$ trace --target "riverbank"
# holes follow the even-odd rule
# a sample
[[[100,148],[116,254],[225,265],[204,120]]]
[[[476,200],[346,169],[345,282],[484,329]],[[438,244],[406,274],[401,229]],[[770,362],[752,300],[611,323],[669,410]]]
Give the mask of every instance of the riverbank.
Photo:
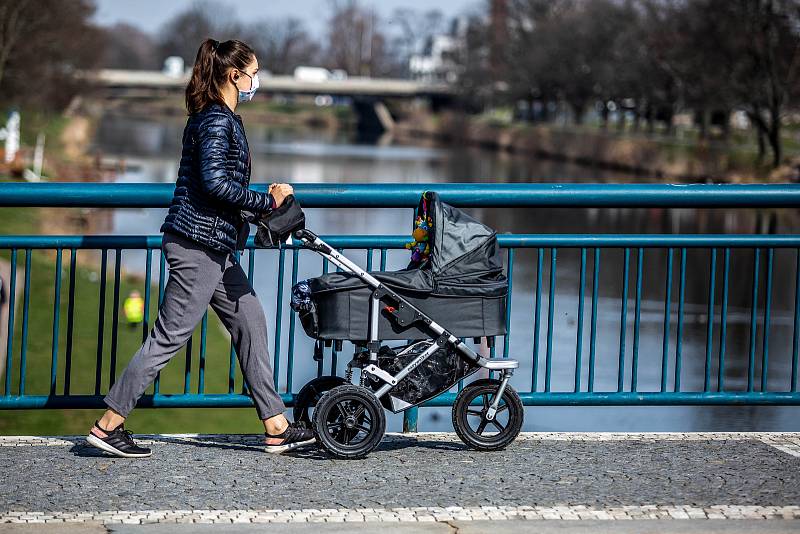
[[[502,124],[485,117],[469,116],[454,111],[445,111],[438,114],[415,113],[396,123],[395,135],[404,140],[427,138],[443,142],[466,144],[535,157],[546,158],[622,171],[670,182],[782,182],[800,179],[800,160],[775,171],[763,166],[755,165],[755,153],[744,147],[713,142],[684,141],[662,137],[635,136],[587,127],[566,127],[551,125],[536,125],[520,123]]]

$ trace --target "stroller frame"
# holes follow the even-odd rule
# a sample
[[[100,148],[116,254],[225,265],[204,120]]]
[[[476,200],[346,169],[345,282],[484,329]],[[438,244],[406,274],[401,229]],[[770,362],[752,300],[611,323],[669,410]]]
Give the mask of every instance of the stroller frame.
[[[483,368],[501,373],[500,383],[486,414],[487,420],[492,420],[497,412],[503,394],[514,371],[519,365],[517,360],[506,358],[486,358],[477,353],[433,319],[325,242],[311,231],[304,229],[293,231],[293,237],[303,243],[305,247],[316,252],[345,271],[355,275],[373,289],[370,300],[368,338],[366,346],[369,354],[369,364],[361,367],[361,371],[385,383],[374,394],[379,399],[388,393],[401,380],[434,353],[448,344],[458,350],[459,354]],[[420,321],[436,336],[433,344],[394,375],[378,367],[378,353],[381,341],[378,337],[379,314],[381,310],[381,302],[384,298],[393,301],[394,306],[387,305],[383,307],[400,325],[407,326]],[[390,395],[389,399],[397,412],[415,406]],[[349,367],[357,360],[353,359],[348,366]]]

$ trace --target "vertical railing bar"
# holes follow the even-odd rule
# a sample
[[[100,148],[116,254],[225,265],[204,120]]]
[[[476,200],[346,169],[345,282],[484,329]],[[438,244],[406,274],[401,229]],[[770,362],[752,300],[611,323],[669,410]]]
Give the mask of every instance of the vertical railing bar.
[[[317,369],[317,376],[321,377],[324,371],[323,367],[324,363],[324,344],[322,350],[322,356],[318,362]],[[327,259],[323,258],[322,261],[322,274],[327,274],[329,270],[329,263]],[[385,255],[385,249],[382,249],[381,254],[382,262],[384,261]]]
[[[63,391],[64,395],[69,395],[70,391],[71,373],[73,342],[74,316],[76,269],[76,248],[70,248],[70,270],[68,296],[68,308],[66,341],[65,352],[65,374]]]
[[[750,336],[750,345],[748,363],[747,386],[747,392],[753,391],[754,371],[755,361],[757,318],[758,280],[760,267],[759,263],[760,259],[760,248],[754,248],[753,271],[752,298],[751,313]]]
[[[55,264],[55,282],[54,293],[53,316],[52,332],[51,357],[50,395],[55,395],[56,391],[59,329],[60,315],[60,310],[62,257],[63,249],[59,247],[57,250]]]
[[[110,386],[113,386],[115,379],[117,352],[119,309],[121,261],[121,249],[115,248],[114,286],[113,305],[112,320],[112,329],[111,352],[110,357],[109,382]]]
[[[380,270],[385,270],[386,268],[387,254],[387,249],[385,248],[381,248],[380,261]]]
[[[280,371],[280,348],[281,334],[282,312],[283,288],[285,268],[285,248],[281,247],[279,254],[279,264],[278,279],[277,298],[276,320],[273,364],[274,380],[274,385],[276,389],[278,388]]]
[[[204,376],[205,374],[206,352],[207,344],[206,346],[207,335],[208,313],[207,309],[203,316],[201,323],[200,351],[199,356],[198,385],[198,393],[203,395],[205,384]]]
[[[726,348],[727,315],[728,293],[730,258],[730,249],[725,247],[724,252],[723,270],[722,299],[720,317],[720,323],[719,346],[719,355],[718,376],[717,389],[720,393],[724,388],[724,360]]]
[[[678,316],[676,339],[676,363],[675,368],[674,391],[679,393],[680,389],[682,354],[684,316],[685,286],[686,284],[686,258],[687,252],[685,247],[681,248],[680,265],[679,295]]]
[[[158,299],[159,309],[160,309],[164,296],[165,281],[166,275],[166,262],[164,253],[162,248],[159,261],[159,278]],[[159,370],[154,381],[154,394],[158,394],[160,390],[160,377],[161,371]]]
[[[662,349],[661,378],[661,392],[665,392],[667,384],[667,372],[669,349],[670,327],[671,296],[672,292],[673,266],[673,247],[667,248],[667,275],[665,295],[664,324],[663,344]]]
[[[295,324],[296,320],[295,313],[290,313],[289,332],[288,360],[287,363],[287,386],[286,393],[292,393],[293,373],[293,366],[295,343]],[[297,283],[298,273],[299,249],[295,248],[292,255],[292,268],[291,283],[293,287]]]
[[[507,271],[508,287],[506,303],[505,319],[507,326],[507,331],[504,337],[503,358],[509,358],[509,350],[511,330],[512,320],[511,322],[512,301],[512,297],[514,257],[514,248],[508,248],[507,253],[508,264]]]
[[[588,392],[593,392],[595,368],[596,345],[598,304],[598,298],[600,263],[600,248],[595,247],[594,250],[594,256],[592,290],[592,303],[591,320],[590,343],[589,369],[588,386]]]
[[[632,352],[631,392],[637,391],[638,385],[638,365],[640,342],[641,308],[643,271],[644,253],[644,249],[640,247],[637,250],[637,268],[636,277],[635,300],[634,338]]]
[[[550,269],[548,313],[548,324],[546,348],[545,390],[546,393],[550,391],[552,352],[552,340],[554,324],[553,323],[554,315],[556,272],[556,268],[557,248],[550,248]]]
[[[145,280],[144,289],[144,310],[142,328],[142,344],[146,340],[149,331],[150,319],[151,292],[152,276],[152,249],[148,248],[146,252]]]
[[[541,247],[537,249],[537,268],[536,289],[534,309],[534,332],[533,351],[532,374],[532,384],[531,391],[536,393],[538,385],[538,362],[539,350],[540,328],[541,295],[543,260],[544,251]]]
[[[184,387],[184,394],[188,394],[190,391],[191,363],[193,346],[194,333],[189,338],[186,344],[185,351],[185,364]]]
[[[626,247],[624,250],[623,275],[623,279],[621,301],[621,317],[619,351],[618,376],[618,392],[623,391],[625,348],[627,324],[627,306],[629,277],[630,249]]]
[[[372,271],[373,259],[373,248],[369,247],[366,251],[366,267],[367,271]]]
[[[790,388],[791,392],[797,392],[797,387],[798,371],[800,352],[800,331],[797,330],[800,326],[800,248],[796,249],[795,298],[794,321],[792,352],[792,358],[791,379]]]
[[[716,269],[716,248],[710,248],[709,283],[709,291],[707,312],[706,355],[704,377],[704,391],[707,392],[710,390],[710,383],[711,361],[713,346],[713,332],[715,301]]]
[[[102,366],[103,343],[104,339],[105,299],[107,260],[108,249],[103,248],[101,251],[101,267],[100,278],[99,300],[98,313],[98,326],[96,360],[95,389],[95,395],[99,395],[100,393]]]
[[[575,367],[574,392],[580,392],[580,382],[582,366],[582,350],[583,328],[584,302],[585,270],[586,272],[586,248],[581,248],[580,263],[579,286],[579,296],[577,325]]]
[[[17,258],[17,248],[11,249],[10,265],[9,298],[9,309],[7,332],[5,381],[4,393],[6,397],[11,395],[11,381],[13,354],[13,347],[16,292]]]
[[[229,345],[229,353],[228,357],[229,361],[228,376],[228,394],[233,394],[235,387],[235,376],[236,354],[233,337],[231,337]],[[237,250],[234,254],[237,262],[239,259],[239,251]]]
[[[772,283],[773,271],[774,249],[769,247],[767,251],[765,308],[763,318],[764,323],[763,330],[762,356],[761,375],[761,392],[767,392],[768,368],[769,342],[770,324],[770,311],[772,299]]]
[[[26,251],[25,272],[23,302],[23,313],[22,334],[21,345],[19,396],[23,396],[25,391],[25,382],[27,370],[26,365],[28,330],[28,321],[30,298],[31,259],[32,249],[28,248]]]
[[[254,266],[255,260],[255,248],[248,248],[248,267],[247,276],[251,287],[253,287],[254,281],[254,274],[255,270]],[[243,373],[242,388],[241,393],[244,395],[248,393],[249,387],[247,380]]]

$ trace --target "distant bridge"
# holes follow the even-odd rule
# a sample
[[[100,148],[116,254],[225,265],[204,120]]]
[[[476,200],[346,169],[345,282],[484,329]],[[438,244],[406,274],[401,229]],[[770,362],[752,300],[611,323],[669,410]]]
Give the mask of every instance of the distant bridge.
[[[345,96],[368,96],[385,98],[446,97],[453,95],[453,91],[451,85],[440,83],[428,83],[402,79],[355,77],[339,80],[329,80],[321,82],[299,80],[291,76],[260,76],[261,84],[259,90],[267,93],[317,95],[323,94]],[[160,90],[164,89],[183,90],[190,79],[188,74],[176,77],[159,71],[125,70],[114,69],[101,69],[87,76],[101,86],[121,90]]]
[[[315,81],[300,80],[289,75],[261,77],[259,92],[269,94],[292,95],[325,95],[349,97],[358,116],[359,128],[384,130],[391,129],[393,121],[383,101],[387,99],[408,99],[421,98],[429,100],[434,110],[448,104],[455,96],[452,86],[442,83],[431,83],[400,79],[353,77],[339,80]],[[157,71],[110,69],[101,69],[87,74],[86,79],[102,89],[103,96],[118,99],[153,99],[184,91],[190,75],[176,76]]]

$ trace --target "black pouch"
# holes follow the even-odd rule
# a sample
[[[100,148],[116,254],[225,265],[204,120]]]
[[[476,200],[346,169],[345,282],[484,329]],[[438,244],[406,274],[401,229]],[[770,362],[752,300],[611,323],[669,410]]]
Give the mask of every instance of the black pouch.
[[[237,235],[236,250],[242,251],[245,249],[246,243],[249,236],[250,229],[248,220],[244,214],[240,214],[240,221],[237,228]]]
[[[256,235],[254,239],[255,245],[262,248],[274,246],[283,241],[294,231],[305,228],[305,217],[300,205],[293,195],[289,195],[279,207],[275,209],[268,215],[257,220],[256,223],[258,227]]]

